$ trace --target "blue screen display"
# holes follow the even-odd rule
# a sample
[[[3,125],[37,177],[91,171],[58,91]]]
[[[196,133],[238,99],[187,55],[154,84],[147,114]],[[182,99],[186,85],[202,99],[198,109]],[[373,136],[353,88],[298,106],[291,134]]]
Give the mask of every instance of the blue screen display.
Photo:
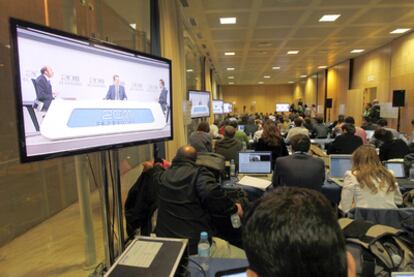
[[[154,122],[154,117],[150,109],[116,109],[98,108],[93,109],[74,109],[71,114],[68,121],[67,126],[71,128],[87,127],[91,127],[113,125],[137,124],[144,123],[150,123]]]

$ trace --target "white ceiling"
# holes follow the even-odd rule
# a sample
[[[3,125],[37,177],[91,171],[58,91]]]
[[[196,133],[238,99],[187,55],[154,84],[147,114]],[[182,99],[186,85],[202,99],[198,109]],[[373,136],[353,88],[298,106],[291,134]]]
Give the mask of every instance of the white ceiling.
[[[186,0],[188,7],[183,7],[185,18],[185,24],[190,34],[204,56],[208,53],[221,84],[227,84],[232,81],[236,84],[257,84],[260,80],[267,84],[287,83],[289,81],[297,81],[303,74],[308,75],[319,71],[318,66],[326,65],[330,66],[362,54],[350,54],[351,49],[362,48],[367,52],[384,45],[401,35],[388,34],[395,28],[414,28],[414,0]],[[342,14],[336,22],[330,23],[318,23],[319,18],[325,14]],[[219,25],[219,17],[237,17],[237,25]],[[286,54],[288,50],[299,50],[300,54],[293,56]],[[234,51],[236,56],[224,56],[225,51]],[[281,70],[272,70],[272,66],[280,66]],[[234,67],[235,71],[227,71],[226,67]],[[263,75],[270,75],[271,79],[264,79]],[[190,19],[196,21],[196,26],[190,23]],[[229,80],[227,76],[235,76],[233,80]]]

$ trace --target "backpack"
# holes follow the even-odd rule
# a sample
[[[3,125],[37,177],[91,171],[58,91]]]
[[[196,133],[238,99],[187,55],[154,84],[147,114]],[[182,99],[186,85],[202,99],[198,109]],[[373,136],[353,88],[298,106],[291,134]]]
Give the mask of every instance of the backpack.
[[[346,241],[347,250],[351,253],[355,260],[357,269],[357,276],[390,276],[390,273],[396,271],[414,271],[414,254],[412,249],[399,237],[403,231],[384,225],[375,224],[365,221],[354,220],[346,218],[343,218],[338,221],[343,231]]]

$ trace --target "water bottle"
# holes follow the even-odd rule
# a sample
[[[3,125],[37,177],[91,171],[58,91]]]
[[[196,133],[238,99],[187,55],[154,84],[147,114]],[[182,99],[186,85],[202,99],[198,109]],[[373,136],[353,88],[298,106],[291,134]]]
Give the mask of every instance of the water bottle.
[[[243,151],[247,149],[247,145],[245,141],[243,141],[242,144],[242,149]]]
[[[232,158],[230,165],[230,177],[234,177],[236,176],[236,172],[235,163],[233,159]]]
[[[200,260],[200,264],[204,271],[207,273],[209,268],[210,245],[210,244],[208,240],[208,233],[206,232],[201,232],[200,235],[200,240],[198,244],[198,255]]]
[[[409,177],[411,181],[414,181],[414,164],[412,164],[410,169],[409,172]]]

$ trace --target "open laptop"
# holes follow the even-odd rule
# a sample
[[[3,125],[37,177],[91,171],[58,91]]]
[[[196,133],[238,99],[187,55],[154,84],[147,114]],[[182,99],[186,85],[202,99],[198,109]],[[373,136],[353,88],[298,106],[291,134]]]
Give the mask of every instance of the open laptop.
[[[243,131],[243,133],[245,129],[245,125],[238,125],[238,129],[239,131]]]
[[[329,175],[329,180],[332,181],[340,186],[342,186],[345,173],[347,171],[352,169],[352,155],[335,154],[329,156],[329,162],[330,166]]]
[[[367,141],[370,141],[373,137],[375,131],[373,130],[367,130],[365,131],[367,136]]]
[[[403,162],[393,161],[387,161],[385,162],[385,166],[388,170],[392,171],[396,179],[405,179],[406,177],[404,166],[404,164]]]
[[[271,160],[272,160],[270,151],[244,151],[239,153],[239,159],[238,172],[239,174],[255,176],[253,175],[262,175],[260,176],[271,174],[272,170],[271,165]]]

